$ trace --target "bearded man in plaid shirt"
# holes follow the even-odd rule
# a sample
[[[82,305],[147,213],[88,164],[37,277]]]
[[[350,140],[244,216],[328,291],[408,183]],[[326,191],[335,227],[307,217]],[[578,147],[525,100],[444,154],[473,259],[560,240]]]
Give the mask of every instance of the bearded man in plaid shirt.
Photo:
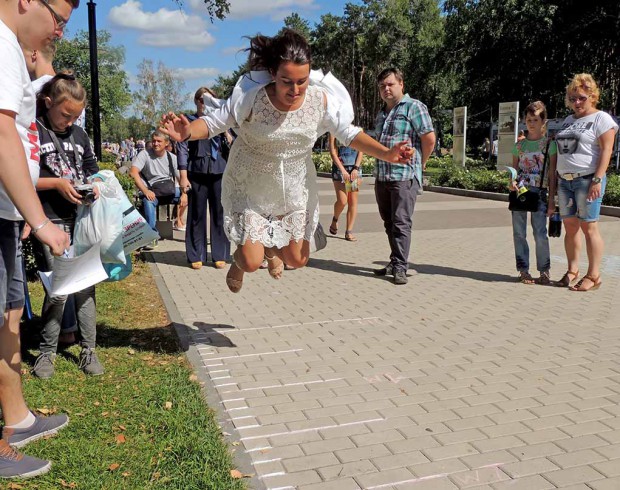
[[[407,283],[408,259],[411,241],[412,217],[417,196],[422,193],[422,171],[435,146],[435,135],[431,119],[427,107],[421,102],[404,93],[403,73],[398,69],[392,67],[382,71],[377,78],[380,95],[385,104],[377,116],[375,134],[380,143],[389,148],[402,141],[409,141],[411,146],[415,150],[410,161],[405,164],[394,164],[377,159],[374,172],[375,180],[375,193],[380,215],[383,220],[391,251],[390,262],[386,267],[375,271],[378,276],[393,275],[395,284],[402,285]]]

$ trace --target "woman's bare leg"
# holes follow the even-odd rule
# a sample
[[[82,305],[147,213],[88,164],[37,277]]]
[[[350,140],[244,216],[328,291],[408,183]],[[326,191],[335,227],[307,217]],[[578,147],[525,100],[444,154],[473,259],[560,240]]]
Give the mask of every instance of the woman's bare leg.
[[[243,277],[245,272],[254,272],[259,268],[263,260],[264,254],[264,248],[263,244],[259,242],[254,243],[247,241],[242,245],[238,245],[233,255],[233,261],[226,277],[228,287],[233,292],[238,292],[241,288]]]
[[[309,260],[310,252],[310,245],[309,241],[303,240],[295,241],[291,240],[288,245],[284,247],[280,250],[284,263],[297,269],[305,266]]]
[[[352,231],[354,227],[355,219],[356,221],[358,201],[359,192],[349,192],[348,195],[347,220],[347,224],[346,231]]]

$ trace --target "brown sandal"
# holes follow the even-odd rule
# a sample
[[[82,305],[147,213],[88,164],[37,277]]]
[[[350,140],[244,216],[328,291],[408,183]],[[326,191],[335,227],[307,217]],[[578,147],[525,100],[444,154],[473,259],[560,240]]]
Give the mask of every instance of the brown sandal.
[[[353,234],[352,230],[346,230],[345,233],[345,240],[349,241],[354,242],[358,240],[356,236]]]
[[[329,228],[329,230],[330,234],[335,235],[337,235],[338,230],[337,221],[338,223],[338,218],[334,217],[332,218],[332,222]]]
[[[549,271],[544,271],[540,273],[540,277],[538,278],[537,283],[540,285],[548,286],[551,282],[550,275]]]
[[[581,279],[573,286],[569,288],[571,291],[575,291],[584,292],[597,290],[601,286],[602,282],[600,278],[600,275],[596,278],[590,275],[586,275]],[[583,283],[586,279],[592,282],[592,286],[588,288],[583,288]]]
[[[519,277],[518,279],[522,284],[531,285],[535,284],[535,281],[529,273],[530,272],[524,271],[520,271],[519,273]]]
[[[277,280],[281,279],[284,269],[284,262],[280,258],[275,255],[270,257],[265,253],[264,257],[268,263],[268,270],[271,277]]]
[[[577,271],[573,271],[567,270],[567,272],[563,275],[561,279],[554,284],[558,287],[570,287],[573,282],[578,278],[579,273],[578,269]],[[569,275],[570,275],[574,276],[573,277],[572,281],[569,276]]]

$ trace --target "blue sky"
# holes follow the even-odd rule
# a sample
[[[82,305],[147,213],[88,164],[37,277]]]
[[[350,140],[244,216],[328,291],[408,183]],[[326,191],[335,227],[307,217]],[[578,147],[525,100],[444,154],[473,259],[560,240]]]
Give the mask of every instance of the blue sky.
[[[126,52],[126,68],[131,80],[135,79],[138,64],[145,58],[163,62],[175,70],[186,82],[186,88],[190,92],[202,85],[209,85],[219,74],[233,72],[245,59],[245,55],[237,51],[248,44],[242,37],[260,32],[267,35],[273,34],[281,28],[283,18],[295,11],[313,24],[319,21],[321,15],[327,13],[342,15],[346,0],[230,0],[231,13],[225,20],[210,22],[202,0],[184,0],[182,12],[174,0],[94,0],[97,5],[97,28],[108,30],[112,35],[112,45],[124,45]],[[87,0],[82,0],[79,8],[73,15],[68,26],[68,38],[77,31],[88,29],[88,13]]]

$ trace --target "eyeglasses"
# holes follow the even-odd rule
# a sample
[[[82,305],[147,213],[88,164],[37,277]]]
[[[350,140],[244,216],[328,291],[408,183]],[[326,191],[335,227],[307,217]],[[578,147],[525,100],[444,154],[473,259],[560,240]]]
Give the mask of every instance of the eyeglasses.
[[[68,22],[68,21],[59,15],[50,5],[47,0],[40,0],[41,3],[49,10],[52,15],[54,22],[55,26],[55,30],[62,31],[64,30]]]
[[[578,101],[580,102],[584,102],[590,97],[588,96],[579,96],[575,97],[569,97],[568,99],[570,103],[574,103]]]

